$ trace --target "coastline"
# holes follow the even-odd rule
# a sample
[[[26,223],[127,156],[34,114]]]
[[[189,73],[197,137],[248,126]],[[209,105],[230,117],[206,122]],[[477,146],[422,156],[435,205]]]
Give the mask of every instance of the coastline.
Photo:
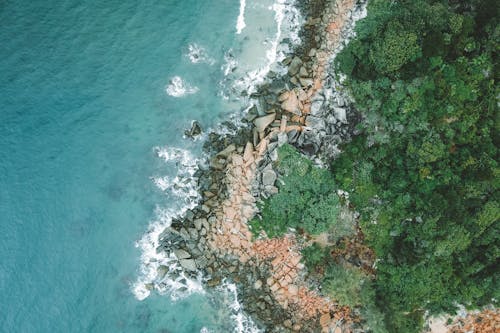
[[[226,278],[236,283],[245,310],[256,322],[272,331],[288,330],[300,332],[324,331],[351,332],[355,317],[347,307],[342,307],[312,289],[306,280],[300,252],[302,244],[293,234],[280,238],[269,239],[264,235],[255,240],[248,223],[258,211],[255,203],[279,191],[275,185],[278,175],[271,165],[277,158],[277,148],[288,142],[310,156],[335,153],[333,146],[349,135],[346,100],[342,97],[323,95],[323,87],[331,88],[333,79],[327,67],[346,37],[351,35],[354,22],[363,8],[351,0],[334,2],[320,1],[302,1],[302,10],[307,20],[302,28],[302,43],[282,62],[288,69],[288,73],[281,77],[269,72],[267,78],[250,97],[258,102],[244,116],[249,126],[239,128],[237,134],[223,136],[211,132],[205,146],[210,155],[208,168],[200,168],[197,173],[201,200],[197,207],[187,211],[181,220],[174,222],[159,235],[160,246],[156,251],[163,251],[177,260],[186,275],[199,278],[199,271],[203,271],[203,284],[209,288],[219,286]],[[325,140],[333,131],[338,136]],[[336,106],[329,105],[333,99]]]

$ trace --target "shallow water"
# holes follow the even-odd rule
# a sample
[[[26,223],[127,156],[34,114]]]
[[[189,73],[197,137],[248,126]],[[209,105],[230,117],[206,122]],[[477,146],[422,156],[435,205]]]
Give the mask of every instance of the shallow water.
[[[179,211],[189,201],[184,195],[193,189],[177,192],[171,190],[175,177],[184,170],[178,159],[166,161],[159,152],[176,148],[193,158],[201,158],[201,142],[184,139],[182,134],[194,118],[206,129],[243,110],[248,102],[237,97],[245,83],[232,89],[238,79],[257,74],[274,58],[265,52],[270,49],[277,33],[276,12],[272,0],[247,1],[244,13],[245,27],[237,34],[237,20],[240,15],[240,3],[234,0],[202,1],[95,1],[60,0],[56,2],[20,0],[0,4],[0,169],[0,292],[0,332],[199,332],[204,327],[214,332],[236,329],[235,312],[226,305],[235,303],[231,292],[209,294],[196,292],[173,301],[173,290],[155,291],[142,301],[134,293],[134,286],[147,280],[143,271],[145,257],[139,243],[154,222],[168,223],[169,211]],[[232,72],[226,65],[229,58],[238,66]]]

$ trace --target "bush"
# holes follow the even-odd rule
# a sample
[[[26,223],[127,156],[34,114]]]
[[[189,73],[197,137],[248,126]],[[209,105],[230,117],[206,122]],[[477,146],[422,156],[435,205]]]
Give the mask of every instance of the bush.
[[[358,268],[346,268],[340,265],[331,263],[327,269],[322,283],[323,291],[329,296],[343,306],[348,306],[352,308],[362,306],[362,298],[361,294],[365,284],[369,284],[369,280]]]
[[[302,254],[304,261],[305,265],[309,271],[313,271],[317,269],[317,267],[321,265],[327,258],[327,249],[324,249],[316,243],[314,243],[307,247],[302,250]]]
[[[262,220],[255,219],[251,222],[252,228],[257,233],[263,228],[269,237],[281,236],[290,228],[299,228],[310,234],[318,234],[327,230],[336,223],[340,205],[332,177],[328,170],[314,166],[310,160],[299,154],[290,144],[280,147],[278,153],[279,159],[276,166],[281,176],[282,183],[278,185],[279,193],[264,201],[262,209]]]

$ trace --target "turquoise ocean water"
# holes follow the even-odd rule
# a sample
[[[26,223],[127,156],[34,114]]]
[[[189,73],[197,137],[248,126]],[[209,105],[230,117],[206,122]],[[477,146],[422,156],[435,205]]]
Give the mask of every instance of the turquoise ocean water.
[[[192,142],[181,135],[195,118],[207,129],[244,108],[246,102],[230,92],[239,78],[253,78],[273,60],[273,40],[278,36],[277,9],[272,1],[255,1],[246,4],[246,28],[238,35],[236,26],[242,3],[236,0],[203,1],[199,0],[79,1],[18,0],[0,2],[0,332],[231,332],[237,326],[231,293],[212,294],[197,292],[173,301],[171,290],[155,290],[144,299],[133,290],[149,281],[144,275],[145,249],[137,245],[151,226],[185,205],[188,191],[172,191],[175,176],[185,172],[181,155],[190,160],[201,157],[201,140]],[[177,155],[166,159],[162,152],[172,153],[173,148]]]

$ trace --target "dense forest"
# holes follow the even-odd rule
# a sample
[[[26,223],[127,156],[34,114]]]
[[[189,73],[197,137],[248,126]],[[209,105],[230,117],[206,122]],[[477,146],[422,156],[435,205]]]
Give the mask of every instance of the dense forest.
[[[413,331],[424,312],[452,311],[456,303],[474,306],[490,303],[499,299],[500,213],[498,151],[499,141],[497,63],[500,32],[498,21],[499,2],[488,0],[464,1],[396,1],[372,0],[368,9],[368,17],[357,25],[357,37],[338,57],[338,69],[348,75],[352,95],[364,117],[360,129],[363,133],[344,147],[345,153],[333,163],[333,173],[340,187],[350,191],[352,201],[362,216],[362,228],[378,259],[376,288],[378,303],[386,315],[389,330],[396,332]]]
[[[355,37],[335,60],[335,72],[344,74],[356,109],[362,116],[357,135],[344,145],[340,156],[331,162],[330,172],[318,170],[296,155],[291,163],[292,152],[286,147],[280,151],[281,170],[285,177],[279,194],[266,201],[262,211],[262,221],[254,221],[256,229],[263,228],[271,235],[280,235],[291,226],[312,235],[334,229],[343,237],[349,237],[354,231],[341,225],[337,216],[343,200],[335,195],[337,189],[348,191],[350,207],[360,213],[359,226],[364,242],[376,256],[376,272],[372,276],[355,267],[340,265],[332,257],[335,247],[325,249],[315,244],[304,250],[307,265],[312,272],[321,273],[323,290],[347,305],[361,307],[371,330],[375,332],[421,332],[424,315],[445,312],[452,313],[458,303],[472,308],[497,303],[500,298],[500,203],[499,190],[500,170],[498,165],[500,89],[497,84],[500,29],[498,22],[500,2],[493,0],[446,1],[428,0],[370,0],[366,18],[358,22]]]

